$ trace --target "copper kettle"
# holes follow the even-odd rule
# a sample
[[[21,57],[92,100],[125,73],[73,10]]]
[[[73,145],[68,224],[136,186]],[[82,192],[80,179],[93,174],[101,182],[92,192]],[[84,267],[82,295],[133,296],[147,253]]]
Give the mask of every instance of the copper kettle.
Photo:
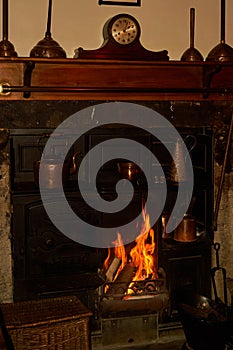
[[[63,187],[67,185],[69,180],[69,176],[73,174],[77,171],[77,166],[76,157],[82,152],[78,151],[72,156],[72,160],[71,165],[68,160],[63,161],[62,157],[56,154],[52,149],[50,154],[43,158],[43,162],[39,160],[34,161],[33,165],[34,179],[36,186],[39,186],[39,173],[40,175],[40,187],[47,189],[57,189],[61,187],[60,176],[61,168],[62,170],[62,183]],[[43,138],[49,135],[43,135],[38,141],[38,148],[42,156],[40,143]]]

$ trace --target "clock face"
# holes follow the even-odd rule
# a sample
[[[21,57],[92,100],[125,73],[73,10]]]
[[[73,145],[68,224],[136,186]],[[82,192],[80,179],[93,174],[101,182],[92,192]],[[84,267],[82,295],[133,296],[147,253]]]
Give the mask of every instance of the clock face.
[[[118,43],[122,45],[127,45],[132,43],[136,41],[138,38],[140,34],[140,30],[139,26],[137,22],[133,17],[125,15],[126,16],[122,15],[123,16],[116,17],[113,21],[111,25],[110,32],[111,35],[113,40]]]

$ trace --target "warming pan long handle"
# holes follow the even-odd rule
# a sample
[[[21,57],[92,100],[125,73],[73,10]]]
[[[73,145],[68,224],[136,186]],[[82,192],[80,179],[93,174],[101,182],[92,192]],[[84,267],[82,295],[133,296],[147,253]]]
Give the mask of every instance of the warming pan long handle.
[[[213,230],[216,231],[217,229],[217,221],[219,209],[221,198],[224,180],[225,175],[226,167],[231,141],[233,126],[233,112],[232,112],[228,135],[227,142],[225,150],[224,158],[221,172],[220,181],[217,194],[215,207],[213,221]]]

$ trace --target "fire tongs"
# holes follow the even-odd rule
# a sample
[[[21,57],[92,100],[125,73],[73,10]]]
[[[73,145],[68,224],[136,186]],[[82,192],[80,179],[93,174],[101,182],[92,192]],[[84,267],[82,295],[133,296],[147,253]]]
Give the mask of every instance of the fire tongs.
[[[223,292],[224,302],[227,307],[227,293],[226,274],[226,269],[220,266],[219,261],[219,256],[220,244],[218,243],[214,243],[214,248],[216,256],[216,267],[211,268],[211,276],[214,294],[216,304],[217,303],[221,301],[218,295],[216,284],[215,275],[217,271],[221,271],[222,273]]]

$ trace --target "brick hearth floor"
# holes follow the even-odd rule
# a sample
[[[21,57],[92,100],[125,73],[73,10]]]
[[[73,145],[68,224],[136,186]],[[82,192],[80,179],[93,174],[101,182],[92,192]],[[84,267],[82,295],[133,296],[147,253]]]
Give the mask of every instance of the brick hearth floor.
[[[147,345],[137,345],[139,346],[132,345],[128,347],[128,346],[117,347],[117,350],[170,350],[182,350],[182,348],[185,343],[186,342],[184,333],[182,328],[176,330],[165,332],[167,333],[160,334],[160,336],[158,340],[155,344]],[[93,346],[92,349],[95,350],[102,350],[106,348],[96,346],[98,347]],[[116,350],[113,345],[111,349],[112,350]],[[110,349],[110,347],[107,348]]]
[[[122,350],[181,350],[185,342],[185,338],[181,336],[181,337],[174,338],[169,337],[165,337],[157,342],[157,343],[153,345],[143,346],[132,347],[122,348]]]

